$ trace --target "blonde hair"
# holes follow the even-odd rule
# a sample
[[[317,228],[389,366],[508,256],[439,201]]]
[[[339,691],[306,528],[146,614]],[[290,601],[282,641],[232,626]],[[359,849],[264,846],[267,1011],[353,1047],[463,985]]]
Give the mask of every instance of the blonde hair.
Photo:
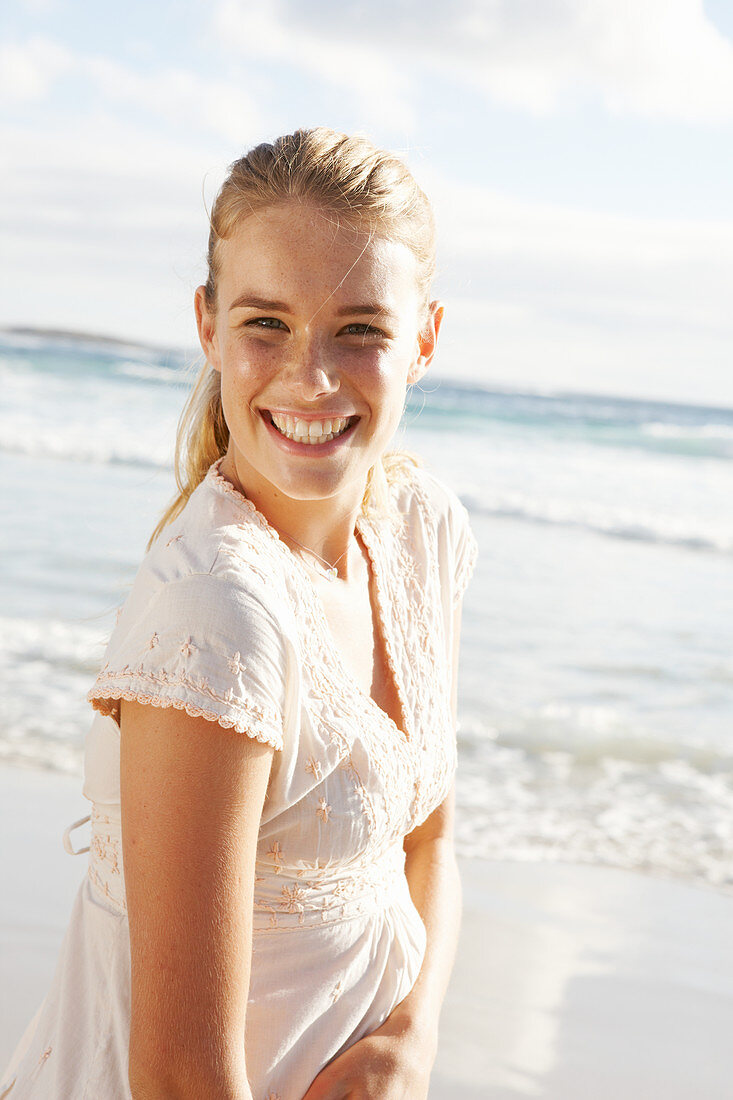
[[[215,313],[220,259],[220,242],[232,236],[241,220],[268,206],[292,200],[314,203],[349,227],[377,233],[408,246],[417,259],[418,285],[423,313],[427,316],[429,292],[435,269],[435,227],[431,205],[404,163],[391,153],[378,149],[366,137],[345,135],[323,127],[297,131],[257,146],[232,164],[211,210],[207,258],[208,270],[205,293],[207,307]],[[205,362],[186,403],[178,425],[174,463],[177,492],[152,534],[148,548],[182,509],[213,463],[227,452],[230,434],[222,411],[221,375]],[[363,512],[389,515],[389,484],[408,479],[410,466],[420,464],[420,458],[405,451],[387,452],[369,471],[362,504]]]

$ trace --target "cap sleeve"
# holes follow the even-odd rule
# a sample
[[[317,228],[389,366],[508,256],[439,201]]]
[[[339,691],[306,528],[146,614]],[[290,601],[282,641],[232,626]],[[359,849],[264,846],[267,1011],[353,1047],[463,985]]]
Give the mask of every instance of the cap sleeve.
[[[469,513],[456,494],[451,493],[451,504],[449,518],[454,565],[453,570],[454,581],[453,596],[453,607],[457,606],[464,594],[473,573],[478,553],[478,545],[470,524]]]
[[[134,700],[160,707],[172,707],[243,733],[282,751],[286,680],[286,643],[275,619],[259,598],[227,578],[210,574],[195,574],[162,583],[151,598],[143,599],[144,593],[134,587],[121,613],[105,655],[105,662],[87,697],[97,711],[114,718],[119,726],[120,699]]]

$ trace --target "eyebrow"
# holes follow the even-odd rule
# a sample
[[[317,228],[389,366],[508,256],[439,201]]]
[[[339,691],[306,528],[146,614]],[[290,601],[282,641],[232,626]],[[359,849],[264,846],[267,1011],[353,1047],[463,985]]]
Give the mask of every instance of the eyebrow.
[[[286,313],[292,312],[286,303],[280,301],[265,299],[249,292],[245,292],[236,299],[229,307],[230,311],[237,308],[247,308],[247,307]]]
[[[245,292],[236,299],[229,307],[230,311],[239,308],[252,308],[284,313],[292,313],[290,306],[282,301],[266,299],[249,292]],[[367,303],[340,307],[336,312],[336,316],[368,316],[372,318],[380,315],[390,318],[394,316],[387,307],[379,303]]]
[[[389,309],[384,305],[380,303],[370,303],[366,304],[349,305],[340,308],[335,312],[338,317],[350,315],[374,317],[378,315],[389,317],[393,316]]]

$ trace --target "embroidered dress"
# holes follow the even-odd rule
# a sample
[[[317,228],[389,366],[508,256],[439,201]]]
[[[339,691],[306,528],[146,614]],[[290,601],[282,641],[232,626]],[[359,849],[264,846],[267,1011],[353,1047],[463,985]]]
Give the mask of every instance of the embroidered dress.
[[[401,707],[405,732],[358,686],[340,658],[308,568],[286,545],[260,512],[225,479],[216,463],[144,559],[111,637],[102,668],[88,696],[96,712],[86,742],[83,794],[92,802],[88,871],[79,887],[49,991],[20,1041],[0,1084],[12,1100],[120,1100],[131,1097],[127,1078],[130,1008],[130,956],[120,824],[119,713],[121,698],[178,708],[274,746],[274,757],[258,835],[255,870],[252,963],[244,1042],[253,1100],[300,1100],[324,1065],[381,1024],[414,985],[426,951],[426,929],[410,895],[405,874],[404,836],[426,819],[449,792],[457,762],[456,733],[450,706],[453,610],[471,577],[477,550],[466,510],[456,496],[424,467],[414,468],[407,482],[391,487],[400,515],[399,521],[359,517],[357,528],[369,554],[386,652]],[[68,827],[63,842],[71,852],[70,831],[87,818]]]

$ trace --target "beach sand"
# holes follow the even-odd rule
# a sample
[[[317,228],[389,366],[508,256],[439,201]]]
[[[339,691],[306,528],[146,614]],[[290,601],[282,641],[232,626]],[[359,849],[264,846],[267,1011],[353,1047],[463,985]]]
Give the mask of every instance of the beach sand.
[[[463,859],[460,864],[464,890],[464,915],[458,955],[442,1014],[440,1047],[429,1100],[509,1100],[531,1096],[548,1100],[728,1100],[732,1096],[730,1038],[733,1033],[733,898],[707,889],[607,868],[545,863],[513,863]],[[3,888],[0,897],[0,1073],[47,989],[78,885],[86,871],[86,855],[70,857],[62,846],[63,828],[90,812],[78,777],[0,766],[0,857]],[[75,848],[87,844],[87,826],[72,834]]]

